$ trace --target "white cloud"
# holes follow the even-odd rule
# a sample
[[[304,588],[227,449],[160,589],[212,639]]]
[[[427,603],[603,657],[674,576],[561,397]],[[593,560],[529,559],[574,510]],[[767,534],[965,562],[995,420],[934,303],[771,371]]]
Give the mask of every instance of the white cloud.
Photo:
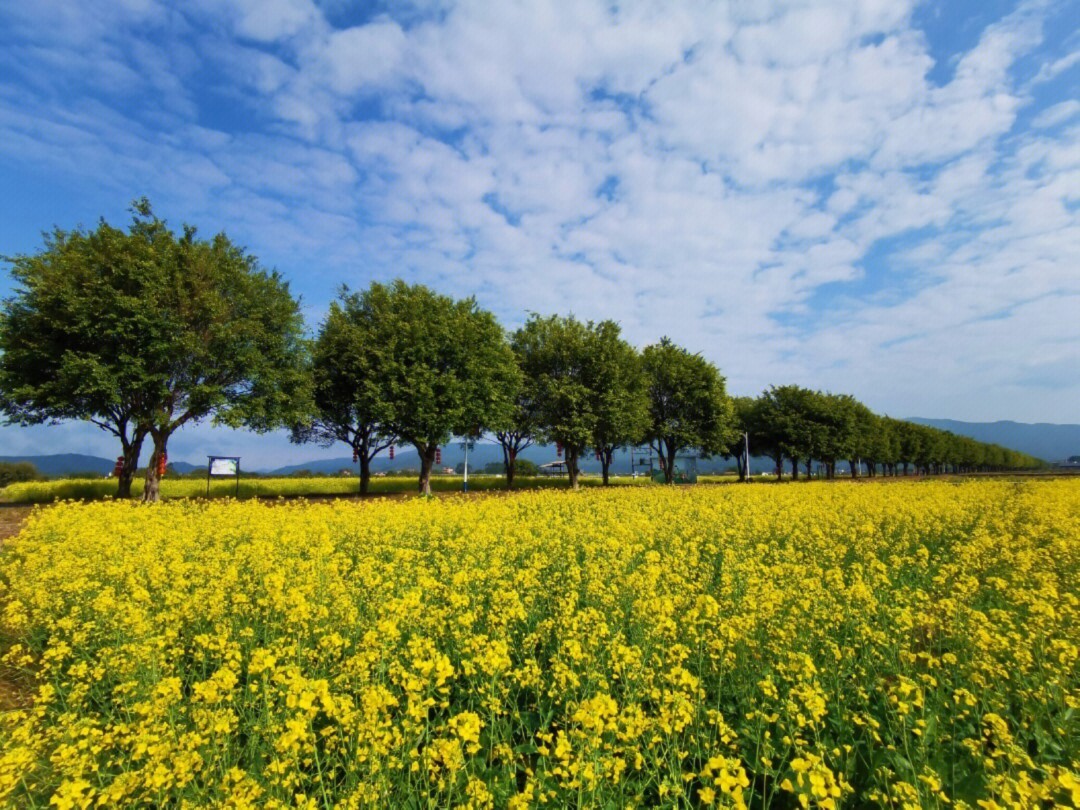
[[[325,45],[320,47],[321,57],[327,62],[329,86],[337,93],[347,95],[363,89],[372,89],[398,73],[400,68],[406,40],[401,28],[391,20],[382,20],[378,22],[331,33]]]
[[[1070,99],[1044,109],[1033,121],[1032,126],[1038,129],[1050,128],[1076,117],[1080,110],[1080,100]]]
[[[1032,82],[1039,83],[1049,81],[1064,73],[1080,63],[1080,51],[1074,51],[1062,57],[1051,62],[1045,62]]]
[[[266,43],[287,39],[314,28],[321,28],[323,24],[322,14],[310,0],[214,0],[207,0],[205,5],[211,12],[224,15],[230,18],[235,31],[240,37]]]

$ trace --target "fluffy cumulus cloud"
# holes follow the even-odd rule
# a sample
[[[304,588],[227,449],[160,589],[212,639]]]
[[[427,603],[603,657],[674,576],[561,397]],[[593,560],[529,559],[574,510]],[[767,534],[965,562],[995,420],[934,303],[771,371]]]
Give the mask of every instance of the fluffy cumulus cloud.
[[[513,327],[531,310],[614,319],[641,346],[665,334],[718,362],[738,393],[788,381],[853,393],[880,411],[974,419],[1077,421],[1080,396],[1080,103],[1080,13],[1068,2],[921,4],[899,0],[853,3],[431,2],[354,4],[297,0],[254,2],[120,2],[7,4],[0,16],[0,169],[21,183],[40,183],[37,202],[0,231],[7,252],[34,249],[33,235],[66,215],[121,217],[125,201],[144,192],[172,219],[225,230],[292,279],[314,324],[338,286],[398,276],[478,299]]]

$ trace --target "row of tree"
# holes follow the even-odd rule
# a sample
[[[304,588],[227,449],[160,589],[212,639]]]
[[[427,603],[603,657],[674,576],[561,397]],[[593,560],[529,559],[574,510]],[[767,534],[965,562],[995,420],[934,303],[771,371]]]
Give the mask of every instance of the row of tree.
[[[836,458],[865,459],[871,470],[914,464],[923,469],[977,466],[1025,466],[1029,461],[959,439],[963,452],[915,427],[880,419],[852,399],[785,387],[772,389],[757,400],[730,400],[717,367],[665,338],[639,352],[621,337],[618,324],[534,315],[511,335],[472,299],[456,301],[419,285],[375,283],[361,293],[343,289],[312,341],[306,338],[298,301],[278,273],[268,272],[222,234],[203,241],[190,226],[177,236],[140,200],[126,233],[103,222],[93,232],[55,230],[40,253],[9,258],[17,288],[0,313],[0,408],[9,423],[26,424],[86,419],[118,437],[122,452],[117,495],[128,497],[144,441],[153,442],[143,499],[157,500],[170,437],[184,425],[204,419],[259,431],[288,426],[294,442],[346,443],[360,463],[362,491],[367,491],[372,459],[392,445],[411,444],[420,457],[419,491],[427,493],[438,448],[455,437],[496,436],[503,449],[508,485],[512,487],[517,455],[534,442],[562,447],[571,482],[577,487],[580,458],[591,451],[601,460],[605,484],[616,449],[649,442],[670,482],[678,453],[690,450],[707,455],[744,453],[740,434],[750,435],[755,451],[797,464],[816,459],[834,470]]]
[[[1031,469],[1043,466],[1041,461],[1025,454],[934,428],[875,414],[852,396],[824,393],[792,385],[771,388],[757,398],[737,397],[734,401],[737,430],[747,438],[743,446],[734,448],[742,478],[748,474],[746,445],[754,455],[771,457],[778,477],[783,473],[785,462],[790,465],[791,478],[798,479],[801,467],[808,478],[816,461],[827,479],[835,477],[837,461],[847,461],[850,476],[907,475],[911,472],[931,474]]]
[[[312,408],[309,418],[293,426],[293,441],[349,444],[360,466],[361,491],[366,493],[374,457],[394,444],[413,445],[421,461],[419,491],[430,492],[430,477],[438,449],[454,435],[469,440],[492,434],[502,446],[508,487],[513,485],[518,455],[533,443],[556,444],[561,448],[572,487],[577,487],[581,456],[593,452],[600,460],[606,484],[616,449],[647,441],[653,445],[670,475],[676,451],[691,446],[706,454],[725,452],[731,431],[733,410],[721,376],[713,365],[664,339],[640,353],[622,338],[615,322],[585,323],[571,317],[532,315],[522,327],[508,336],[490,313],[478,308],[474,300],[455,301],[419,285],[409,285],[399,280],[387,285],[375,283],[361,293],[343,290],[318,331],[311,350]]]

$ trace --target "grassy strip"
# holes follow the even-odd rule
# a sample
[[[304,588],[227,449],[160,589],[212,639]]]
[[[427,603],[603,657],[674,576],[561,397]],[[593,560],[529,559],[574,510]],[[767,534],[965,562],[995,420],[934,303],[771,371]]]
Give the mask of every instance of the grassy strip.
[[[235,497],[242,500],[254,498],[340,496],[358,494],[359,478],[350,476],[333,478],[241,478],[238,488],[235,481],[218,479],[210,481],[209,498]],[[41,504],[66,500],[97,501],[115,497],[117,483],[111,479],[61,479],[57,480],[14,483],[0,490],[0,503]],[[206,479],[182,479],[165,477],[160,488],[163,499],[202,498],[207,496]],[[416,479],[403,477],[378,477],[371,480],[371,495],[395,495],[416,493]],[[514,490],[564,489],[569,486],[565,477],[516,477]],[[469,491],[495,491],[505,489],[505,479],[500,476],[470,475]],[[461,476],[433,476],[432,489],[436,492],[460,492],[464,488]],[[645,478],[614,477],[611,484],[619,486],[642,485],[650,483]],[[599,477],[582,477],[582,485],[589,487],[601,485]],[[141,497],[144,482],[137,480],[133,483],[133,498]]]

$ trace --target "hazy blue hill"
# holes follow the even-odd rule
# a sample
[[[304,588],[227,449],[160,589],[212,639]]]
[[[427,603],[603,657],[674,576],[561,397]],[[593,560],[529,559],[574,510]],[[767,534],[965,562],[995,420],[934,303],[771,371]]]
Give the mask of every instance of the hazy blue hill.
[[[6,462],[10,463],[27,461],[33,464],[42,474],[50,476],[68,475],[78,472],[90,472],[102,475],[110,473],[113,469],[116,460],[107,459],[83,454],[54,454],[37,456],[0,456],[0,462]]]
[[[0,456],[0,462],[12,463],[26,461],[30,462],[43,474],[49,476],[63,476],[78,473],[92,473],[104,476],[110,474],[114,468],[115,460],[83,454],[54,454],[35,456]],[[195,465],[181,461],[169,463],[175,471],[185,474],[198,469],[205,469],[205,465]]]
[[[170,461],[168,466],[180,474],[186,474],[200,470],[205,473],[206,469],[206,464],[196,465],[181,461],[174,462]]]
[[[945,430],[984,442],[996,444],[1025,453],[1050,462],[1060,461],[1070,456],[1080,455],[1080,424],[1023,423],[1003,421],[985,423],[977,423],[943,419],[934,419],[913,417],[905,420]]]

